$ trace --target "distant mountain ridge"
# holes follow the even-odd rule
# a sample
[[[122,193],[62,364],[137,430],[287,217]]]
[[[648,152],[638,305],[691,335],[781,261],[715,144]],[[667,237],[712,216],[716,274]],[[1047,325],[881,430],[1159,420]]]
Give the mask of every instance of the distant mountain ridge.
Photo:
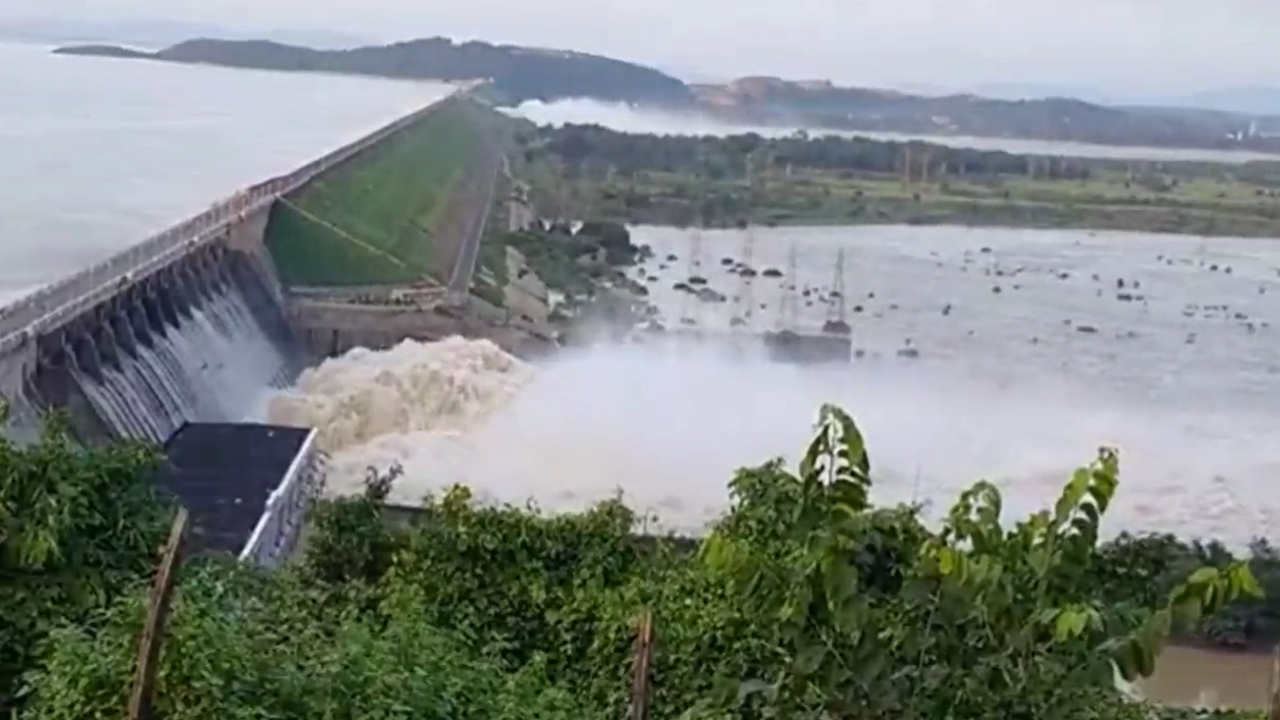
[[[165,47],[192,37],[218,37],[230,40],[261,38],[283,43],[322,48],[352,47],[371,43],[369,38],[343,32],[282,28],[237,29],[218,25],[171,20],[132,20],[98,21],[63,18],[30,17],[4,20],[0,20],[0,38],[30,42],[117,44],[156,48]]]
[[[910,94],[894,90],[838,86],[826,80],[792,80],[761,76],[741,78],[725,84],[692,86],[698,104],[719,117],[763,124],[798,124],[808,127],[932,135],[958,135],[982,137],[1004,137],[1108,144],[1280,151],[1280,139],[1266,136],[1280,130],[1280,117],[1250,115],[1192,108],[1102,105],[1068,97],[1049,97],[1037,99],[999,99],[968,94],[928,96]]]
[[[276,70],[345,73],[395,78],[451,81],[489,79],[499,100],[514,104],[530,100],[551,101],[570,98],[591,98],[613,102],[640,102],[679,106],[692,102],[690,90],[682,81],[651,68],[619,60],[572,51],[493,44],[477,41],[455,43],[447,38],[436,37],[382,45],[333,50],[321,50],[261,40],[196,39],[182,42],[154,53],[135,53],[98,46],[60,48],[54,52],[69,54],[144,57],[157,60]]]
[[[1264,86],[1224,86],[1183,93],[1109,93],[1087,85],[1067,85],[1032,83],[987,83],[973,87],[970,92],[983,97],[1014,100],[1065,97],[1083,100],[1094,104],[1118,107],[1151,107],[1195,109],[1258,116],[1280,116],[1280,87]],[[936,95],[946,93],[919,93]]]
[[[437,37],[390,44],[327,51],[263,40],[192,39],[153,53],[99,45],[61,48],[61,54],[99,55],[263,69],[344,73],[396,78],[451,81],[490,80],[484,89],[499,105],[581,98],[670,109],[695,110],[729,122],[825,129],[1012,138],[1104,144],[1248,150],[1280,152],[1280,117],[1172,107],[1105,105],[1072,98],[1001,99],[962,93],[930,96],[883,89],[838,86],[827,80],[788,80],[763,75],[714,84],[690,84],[654,68],[606,57],[566,50],[491,44],[477,41],[459,43]]]

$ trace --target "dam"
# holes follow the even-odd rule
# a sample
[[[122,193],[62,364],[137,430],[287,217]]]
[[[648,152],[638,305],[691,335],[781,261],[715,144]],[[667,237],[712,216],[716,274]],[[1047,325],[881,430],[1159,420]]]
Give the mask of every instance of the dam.
[[[187,422],[234,422],[248,419],[271,389],[286,387],[315,356],[289,323],[287,279],[280,276],[267,238],[285,206],[339,171],[402,137],[445,109],[474,103],[464,88],[292,171],[241,190],[200,213],[105,260],[0,308],[0,394],[9,404],[9,434],[20,436],[35,431],[42,410],[66,410],[74,436],[83,443],[130,437],[161,444]],[[446,219],[467,237],[436,259],[450,291],[465,290],[496,179],[499,156],[495,143],[486,143],[487,151],[462,184],[466,201]]]

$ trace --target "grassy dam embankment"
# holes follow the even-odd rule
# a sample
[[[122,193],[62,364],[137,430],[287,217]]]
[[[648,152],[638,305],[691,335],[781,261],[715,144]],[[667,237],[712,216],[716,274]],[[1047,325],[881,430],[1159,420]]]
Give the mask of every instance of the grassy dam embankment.
[[[470,228],[461,216],[477,211],[470,199],[492,179],[490,157],[496,148],[483,109],[467,98],[452,98],[441,103],[433,113],[415,125],[277,202],[272,211],[265,238],[281,283],[287,287],[398,285],[448,281]]]

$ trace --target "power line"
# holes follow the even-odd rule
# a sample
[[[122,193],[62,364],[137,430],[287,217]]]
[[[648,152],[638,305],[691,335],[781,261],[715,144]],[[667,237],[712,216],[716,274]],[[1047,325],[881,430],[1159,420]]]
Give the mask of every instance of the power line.
[[[754,297],[754,280],[757,272],[753,266],[755,236],[752,228],[749,224],[744,232],[739,269],[739,285],[737,297],[741,310],[737,317],[731,322],[734,327],[750,330],[753,320],[755,302]]]
[[[797,276],[798,272],[797,247],[793,240],[789,246],[786,276],[782,288],[783,292],[779,306],[778,321],[778,330],[788,330],[797,331],[799,327],[799,301]]]
[[[699,276],[702,265],[703,243],[702,229],[696,226],[692,229],[690,241],[690,251],[687,263],[687,270],[686,283]],[[691,285],[685,292],[682,301],[681,324],[686,325],[697,325],[699,312],[702,303]]]
[[[845,259],[845,248],[838,248],[832,285],[831,297],[834,301],[835,317],[829,317],[823,327],[824,332],[845,335],[851,334],[851,328],[846,320]]]

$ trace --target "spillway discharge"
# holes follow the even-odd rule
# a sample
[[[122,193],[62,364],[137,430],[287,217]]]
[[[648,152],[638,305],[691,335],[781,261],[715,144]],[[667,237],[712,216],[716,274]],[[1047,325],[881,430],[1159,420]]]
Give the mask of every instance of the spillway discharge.
[[[118,314],[103,327],[95,339],[81,342],[78,350],[70,353],[69,373],[75,385],[87,400],[96,416],[112,435],[163,442],[186,421],[220,422],[246,420],[273,389],[285,388],[296,374],[299,359],[290,338],[282,335],[283,318],[255,278],[233,270],[226,278],[193,291],[169,312],[139,310],[136,320],[128,313]]]
[[[333,455],[331,482],[355,484],[368,466],[384,469],[404,456],[404,448],[378,447],[410,438],[419,443],[465,436],[508,405],[534,378],[534,369],[487,340],[471,340],[453,337],[429,343],[409,339],[386,351],[357,349],[302,372],[292,388],[275,395],[268,404],[267,417],[272,423],[317,427],[322,448]]]

